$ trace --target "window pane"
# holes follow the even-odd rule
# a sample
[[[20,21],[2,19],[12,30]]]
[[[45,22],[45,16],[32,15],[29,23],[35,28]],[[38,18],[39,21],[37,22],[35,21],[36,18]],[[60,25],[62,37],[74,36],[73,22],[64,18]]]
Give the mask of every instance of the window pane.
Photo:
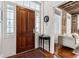
[[[1,22],[0,24],[0,36],[1,36]],[[0,38],[1,38],[1,37],[0,37]]]
[[[40,23],[39,23],[37,24],[36,25],[36,32],[40,33]]]
[[[14,28],[10,28],[10,32],[13,33],[14,32]]]
[[[7,27],[14,27],[14,23],[13,20],[7,20]]]
[[[14,28],[7,28],[7,33],[13,33],[14,32]]]
[[[31,8],[35,10],[36,9],[35,5],[37,5],[33,2],[30,2],[30,8]]]
[[[22,5],[24,4],[24,1],[16,1],[17,4]]]
[[[14,19],[14,13],[12,12],[7,12],[7,18],[10,19]]]
[[[41,23],[40,18],[36,18],[36,32],[40,33],[40,25]]]
[[[24,6],[29,7],[29,1],[24,1]]]
[[[0,23],[1,21],[1,9],[0,11]]]
[[[36,23],[40,23],[41,21],[41,19],[40,18],[36,18]]]
[[[61,29],[60,25],[61,26],[60,22],[61,22],[60,16],[56,14],[55,15],[55,20],[54,25],[55,23],[55,30],[54,28],[55,34],[59,34],[61,32],[60,27]]]
[[[2,2],[0,0],[0,10],[2,6]]]
[[[41,17],[40,12],[36,12],[36,17]]]
[[[79,34],[79,13],[77,16],[77,28]]]
[[[10,5],[7,5],[7,9],[12,10],[14,10],[14,6]]]
[[[36,26],[39,30],[40,26],[39,28],[40,24],[40,23],[37,23]]]
[[[7,33],[10,33],[10,28],[7,27]]]
[[[14,10],[13,9],[9,9],[8,7],[7,11],[10,12],[14,12]]]
[[[40,8],[42,6],[38,3],[34,2],[30,2],[30,8],[33,8],[35,10],[40,11]]]
[[[13,5],[7,5],[7,33],[8,33],[12,34],[14,31],[14,16],[15,10]]]
[[[66,27],[67,25],[66,29],[66,33],[71,33],[71,15],[67,13],[66,20]]]
[[[2,33],[1,35],[2,30],[1,32],[2,27],[1,29],[2,26],[1,25],[2,25],[1,20],[1,12],[2,2],[0,1],[0,40],[1,38]]]
[[[41,9],[41,5],[38,3],[37,2],[35,8],[36,6],[36,10],[40,11]]]

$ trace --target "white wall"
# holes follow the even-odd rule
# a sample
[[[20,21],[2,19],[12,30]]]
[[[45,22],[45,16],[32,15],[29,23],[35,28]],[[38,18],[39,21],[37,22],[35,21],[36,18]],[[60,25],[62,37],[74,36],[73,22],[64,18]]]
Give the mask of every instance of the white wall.
[[[59,5],[66,2],[60,1],[62,2],[58,1],[54,1],[56,2],[52,1],[48,2],[50,1],[45,1],[43,2],[42,3],[42,7],[44,6],[44,10],[43,11],[43,8],[41,13],[42,13],[41,17],[42,15],[41,22],[41,33],[44,34],[49,35],[51,37],[50,46],[51,44],[50,48],[50,52],[53,53],[54,53],[54,35],[55,37],[54,30],[54,8],[55,8]],[[49,22],[47,23],[43,22],[43,12],[44,12],[44,16],[47,15],[49,16]],[[45,42],[45,49],[48,50],[48,44],[49,43]],[[43,27],[43,25],[44,25],[44,26]],[[43,4],[44,4],[44,5],[43,5]]]

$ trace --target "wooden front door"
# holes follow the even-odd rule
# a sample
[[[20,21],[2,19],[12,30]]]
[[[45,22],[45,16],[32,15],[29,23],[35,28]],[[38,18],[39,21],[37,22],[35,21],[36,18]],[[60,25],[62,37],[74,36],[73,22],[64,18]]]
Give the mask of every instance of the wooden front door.
[[[33,30],[35,26],[35,12],[31,10],[21,7],[17,6],[16,9],[16,29],[17,27],[16,34],[16,38],[17,36],[16,40],[16,44],[17,46],[16,47],[17,53],[29,50],[34,48],[35,44],[34,45],[35,41],[35,33],[34,35]]]

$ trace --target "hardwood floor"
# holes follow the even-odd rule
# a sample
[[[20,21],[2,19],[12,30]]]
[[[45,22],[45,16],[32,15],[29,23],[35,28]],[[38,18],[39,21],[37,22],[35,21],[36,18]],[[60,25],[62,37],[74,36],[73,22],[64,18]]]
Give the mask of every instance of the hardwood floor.
[[[55,54],[57,57],[58,58],[76,58],[77,56],[77,55],[73,53],[73,49],[67,47],[61,46],[57,44],[55,44]]]
[[[36,48],[38,49],[29,50],[31,51],[26,51],[22,53],[20,53],[16,55],[8,57],[9,58],[53,58],[53,54],[50,53],[45,50],[44,50],[41,48]]]
[[[47,58],[53,58],[54,56],[54,54],[52,54],[49,52],[41,48],[39,48],[41,51],[46,57]]]
[[[55,52],[56,53],[52,54],[45,50],[41,48],[39,48],[27,51],[23,52],[13,56],[7,57],[10,58],[77,58],[78,56],[77,55],[73,53],[73,49],[66,47],[63,46],[63,47],[57,44],[55,44]]]

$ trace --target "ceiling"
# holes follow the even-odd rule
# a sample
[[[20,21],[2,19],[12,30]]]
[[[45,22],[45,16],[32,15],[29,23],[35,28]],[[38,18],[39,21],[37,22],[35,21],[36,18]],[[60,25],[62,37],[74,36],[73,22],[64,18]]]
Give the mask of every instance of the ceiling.
[[[61,5],[66,3],[67,2],[69,1],[52,1],[52,6],[57,7]]]
[[[79,1],[68,1],[70,2],[66,2],[66,3],[59,6],[58,7],[70,13],[71,14],[79,14]]]

